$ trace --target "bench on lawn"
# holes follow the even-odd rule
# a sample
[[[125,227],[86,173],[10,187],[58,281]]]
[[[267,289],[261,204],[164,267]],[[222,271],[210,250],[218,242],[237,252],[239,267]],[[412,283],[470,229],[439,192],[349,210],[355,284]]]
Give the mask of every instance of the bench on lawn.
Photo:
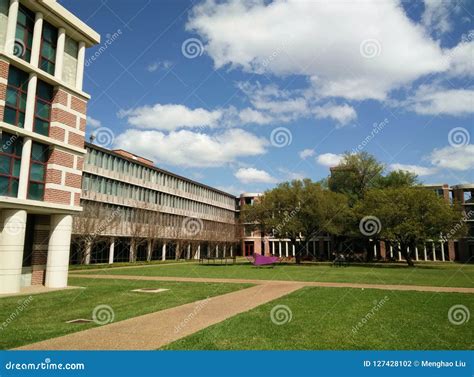
[[[207,264],[223,264],[227,265],[228,263],[226,262],[231,261],[232,261],[232,264],[235,264],[236,260],[236,257],[234,256],[227,256],[225,257],[222,256],[218,257],[202,257],[199,259],[199,263],[201,264],[205,264],[206,259],[207,260]]]

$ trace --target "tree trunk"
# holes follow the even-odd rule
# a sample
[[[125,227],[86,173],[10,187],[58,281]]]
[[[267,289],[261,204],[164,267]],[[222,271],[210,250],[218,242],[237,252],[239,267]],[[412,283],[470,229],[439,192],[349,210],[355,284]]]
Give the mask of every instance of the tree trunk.
[[[407,252],[407,249],[408,245],[404,244],[400,244],[399,250],[404,258],[405,258],[408,265],[408,266],[413,267],[414,267],[414,263],[411,257],[411,252],[412,248],[410,248],[410,252]]]
[[[296,264],[300,264],[301,262],[301,249],[299,246],[300,243],[296,242],[296,239],[291,239],[291,244],[293,249],[294,246],[295,252],[295,262]]]

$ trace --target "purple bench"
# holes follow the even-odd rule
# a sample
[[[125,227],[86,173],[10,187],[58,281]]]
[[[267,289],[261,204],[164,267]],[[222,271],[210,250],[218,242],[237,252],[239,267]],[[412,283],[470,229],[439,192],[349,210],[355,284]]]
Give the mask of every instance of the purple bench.
[[[253,256],[246,258],[255,266],[274,265],[275,263],[280,262],[280,258],[279,257],[271,256],[267,256],[261,255],[257,253],[254,253]]]

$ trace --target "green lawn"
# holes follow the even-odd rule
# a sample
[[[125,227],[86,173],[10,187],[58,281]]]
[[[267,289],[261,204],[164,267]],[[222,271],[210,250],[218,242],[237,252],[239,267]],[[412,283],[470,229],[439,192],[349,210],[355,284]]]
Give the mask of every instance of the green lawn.
[[[101,280],[70,278],[69,285],[85,287],[82,289],[66,290],[29,296],[31,300],[26,296],[0,298],[0,349],[7,349],[87,329],[98,325],[94,323],[76,324],[67,324],[66,321],[79,318],[91,319],[94,308],[100,305],[109,305],[113,310],[115,317],[115,322],[129,318],[153,312],[241,289],[250,285],[238,284],[182,283],[174,282],[164,282],[117,280]],[[138,288],[165,288],[170,290],[156,294],[130,292]],[[13,317],[9,324],[4,321]]]
[[[472,313],[474,309],[474,298],[473,294],[433,293],[402,291],[384,291],[371,289],[325,288],[305,288],[280,299],[271,302],[212,326],[168,345],[165,349],[182,350],[364,350],[424,350],[435,349],[472,350],[474,346],[473,342],[474,324],[473,318],[461,325],[453,325],[448,319],[448,310],[454,305],[465,305]],[[271,321],[271,310],[277,305],[285,305],[291,310],[292,320],[278,326]],[[275,317],[284,322],[285,316]],[[382,300],[382,304],[377,306],[378,310],[373,309]],[[363,324],[354,330],[359,322]]]
[[[105,263],[84,265],[85,264],[80,264],[70,265],[69,268],[70,271],[84,270],[97,269],[105,269],[122,267],[145,266],[155,266],[180,263],[198,263],[193,260],[186,260],[180,259],[182,260],[169,260],[161,261],[163,260],[145,261],[139,261],[131,263],[129,262],[116,262],[112,264]]]
[[[221,278],[283,280],[366,283],[381,284],[423,285],[461,287],[474,287],[474,265],[451,263],[419,263],[414,269],[402,264],[385,264],[357,265],[346,267],[333,267],[329,264],[306,264],[302,265],[288,264],[278,265],[274,268],[255,268],[247,262],[234,265],[221,266],[215,265],[181,264],[162,266],[151,266],[144,268],[109,269],[102,271],[89,273],[102,273],[106,274],[152,276],[183,277]]]

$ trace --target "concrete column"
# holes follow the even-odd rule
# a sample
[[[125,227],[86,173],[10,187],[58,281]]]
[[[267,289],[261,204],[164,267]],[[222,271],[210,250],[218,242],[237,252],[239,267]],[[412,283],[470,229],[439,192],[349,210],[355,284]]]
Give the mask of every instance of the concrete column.
[[[280,240],[279,243],[279,257],[282,257],[282,245]]]
[[[427,261],[428,260],[427,253],[427,248],[425,243],[424,246],[424,261]]]
[[[191,244],[188,244],[187,251],[187,258],[185,259],[191,259]]]
[[[46,271],[46,287],[53,288],[63,288],[67,286],[69,258],[72,228],[72,215],[59,215],[51,215],[50,233]]]
[[[390,258],[393,259],[393,247],[394,246],[390,245]]]
[[[18,199],[26,199],[27,197],[28,186],[29,178],[29,172],[31,155],[32,145],[32,139],[26,136],[23,140],[23,144],[21,156],[19,180],[18,195]]]
[[[436,255],[435,244],[436,243],[432,242],[432,249],[433,257],[433,261],[436,261]]]
[[[444,262],[446,259],[445,260],[444,244],[443,242],[440,242],[441,248],[441,253],[442,261]]]
[[[230,256],[233,257],[233,246],[230,246]]]
[[[292,245],[292,254],[294,258],[295,255],[295,245]]]
[[[16,293],[20,291],[21,277],[26,226],[27,212],[23,210],[13,210],[7,209],[0,212],[0,293]]]
[[[210,246],[208,243],[207,248],[207,257],[210,257]]]
[[[115,238],[112,238],[110,243],[109,250],[109,264],[113,264],[114,262],[114,258],[115,242]]]
[[[30,63],[35,67],[39,67],[39,61],[41,45],[41,41],[43,25],[43,15],[41,12],[37,12],[35,16],[35,20],[32,43]]]
[[[225,259],[226,255],[226,245],[224,245],[223,248],[223,256]]]
[[[57,79],[62,80],[63,65],[65,45],[66,33],[64,28],[59,28],[58,31],[58,36],[56,52],[55,65],[55,70],[54,75]]]
[[[8,15],[7,27],[6,34],[5,53],[12,55],[14,50],[15,39],[17,22],[19,6],[19,0],[10,0]]]
[[[418,249],[419,248],[415,247],[415,255],[416,261],[419,261],[419,256]]]
[[[275,253],[275,243],[274,241],[270,241],[271,254],[274,255]]]
[[[176,243],[175,256],[175,260],[179,260],[178,259],[180,255],[180,243],[178,242]]]
[[[153,242],[150,240],[148,240],[147,247],[147,259],[148,263],[150,260],[151,262],[153,250]]]
[[[312,251],[313,257],[316,257],[316,242],[314,239],[312,242]]]
[[[399,251],[398,252],[398,257],[399,261],[402,261],[402,256],[401,251]],[[400,246],[401,248],[400,244],[398,245],[399,249],[400,250]]]
[[[136,261],[136,246],[135,241],[131,241],[130,245],[129,256],[129,263],[132,263]]]
[[[167,245],[165,241],[162,246],[162,261],[165,261],[166,259],[166,253]]]
[[[289,255],[289,245],[288,241],[285,241],[286,253],[286,257],[290,256]]]
[[[218,257],[219,253],[219,247],[217,244],[215,248],[215,254],[216,252],[215,257]]]
[[[374,257],[376,260],[377,256],[377,250],[376,243],[374,243],[373,252],[374,250]]]
[[[80,43],[79,41],[78,52],[77,68],[76,79],[76,89],[81,90],[82,90],[83,84],[84,69],[85,57],[85,43],[81,41]]]
[[[194,259],[198,260],[199,258],[200,260],[200,253],[201,245],[199,244],[197,248],[196,255],[195,253]]]

